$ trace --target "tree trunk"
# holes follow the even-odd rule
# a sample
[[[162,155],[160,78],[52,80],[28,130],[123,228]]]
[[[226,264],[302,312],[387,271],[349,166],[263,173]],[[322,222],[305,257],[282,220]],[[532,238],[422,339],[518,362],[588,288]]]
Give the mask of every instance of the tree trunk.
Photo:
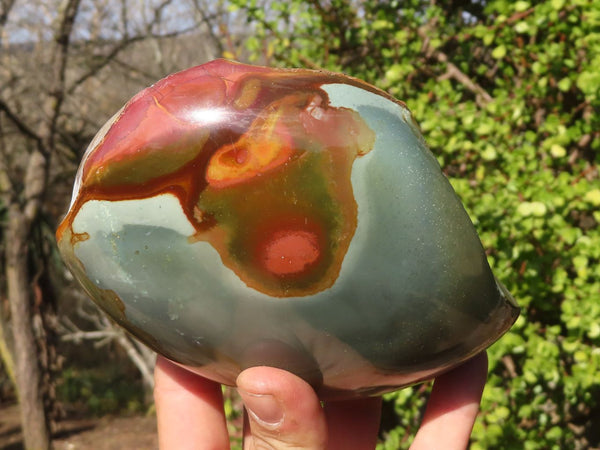
[[[42,378],[37,355],[37,349],[32,318],[31,291],[29,283],[28,256],[28,239],[30,227],[30,223],[17,204],[12,204],[9,210],[9,220],[6,238],[6,273],[14,342],[17,389],[21,411],[21,420],[24,438],[24,445],[26,449],[45,450],[50,448],[50,431],[44,408],[44,392],[41,383]]]
[[[5,371],[9,378],[13,386],[16,386],[16,381],[14,360],[13,356],[14,352],[10,349],[12,348],[9,343],[9,339],[8,334],[6,323],[4,317],[2,317],[2,312],[0,312],[0,357],[4,366]]]

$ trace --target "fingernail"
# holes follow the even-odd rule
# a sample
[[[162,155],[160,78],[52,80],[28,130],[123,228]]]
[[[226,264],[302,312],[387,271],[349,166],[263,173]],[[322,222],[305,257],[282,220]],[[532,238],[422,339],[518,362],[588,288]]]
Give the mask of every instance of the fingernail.
[[[278,427],[282,424],[284,417],[284,412],[280,403],[272,395],[264,394],[255,394],[239,389],[239,391],[249,415],[251,415],[254,420],[266,428],[272,430]]]

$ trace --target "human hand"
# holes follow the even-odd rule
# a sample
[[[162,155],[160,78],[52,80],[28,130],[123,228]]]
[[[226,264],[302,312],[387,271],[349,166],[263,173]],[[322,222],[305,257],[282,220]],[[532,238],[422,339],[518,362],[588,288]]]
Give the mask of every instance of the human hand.
[[[303,380],[283,370],[267,367],[253,367],[242,372],[237,379],[237,386],[247,412],[244,418],[244,449],[270,448],[275,449],[375,449],[379,426],[381,398],[370,398],[325,403],[323,407],[313,389]],[[155,395],[160,449],[229,449],[229,439],[223,407],[221,386],[192,373],[159,356],[155,371]],[[466,448],[479,405],[487,374],[487,357],[485,352],[436,379],[422,424],[410,449],[444,448],[449,450]]]

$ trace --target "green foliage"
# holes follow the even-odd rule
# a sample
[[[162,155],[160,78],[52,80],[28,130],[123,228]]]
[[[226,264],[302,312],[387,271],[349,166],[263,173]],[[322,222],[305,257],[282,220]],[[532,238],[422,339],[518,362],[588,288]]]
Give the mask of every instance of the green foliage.
[[[425,407],[427,394],[429,390],[427,385],[409,387],[397,392],[384,396],[384,410],[383,414],[384,420],[382,431],[385,435],[385,440],[378,445],[378,450],[394,450],[402,448],[408,448],[414,435],[419,427],[421,413]],[[386,424],[386,416],[390,415],[387,409],[391,407],[396,420],[393,428],[387,429]]]
[[[599,446],[597,418],[600,412],[600,188],[598,173],[600,142],[600,0],[463,1],[457,2],[402,1],[292,1],[276,3],[234,0],[230,3],[246,13],[254,33],[247,46],[255,59],[267,60],[268,64],[337,70],[367,80],[406,102],[417,119],[430,146],[469,212],[488,252],[490,265],[523,307],[522,316],[512,330],[489,350],[490,374],[482,405],[482,411],[472,434],[472,448],[511,448],[542,449]],[[392,405],[397,425],[385,432],[380,448],[407,448],[421,413],[422,398],[410,389],[386,396],[386,405]]]
[[[230,438],[230,444],[231,450],[242,450],[243,446],[243,425],[242,402],[236,390],[230,387],[224,386],[222,388],[224,403],[224,411],[227,422],[228,431]]]
[[[144,388],[139,381],[125,376],[117,368],[97,369],[79,369],[69,368],[62,372],[57,389],[57,397],[59,401],[96,416],[102,416],[107,414],[138,413],[144,410],[146,404]]]

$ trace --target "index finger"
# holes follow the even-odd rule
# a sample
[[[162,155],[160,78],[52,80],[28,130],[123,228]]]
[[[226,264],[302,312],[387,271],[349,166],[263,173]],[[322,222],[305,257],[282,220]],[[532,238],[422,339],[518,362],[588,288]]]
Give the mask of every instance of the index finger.
[[[487,377],[488,360],[485,351],[460,366],[436,378],[421,426],[411,446],[411,450],[436,448],[455,449],[463,449],[467,448],[474,423],[479,410],[482,393]]]
[[[206,448],[229,449],[229,440],[223,406],[222,390],[220,384],[210,381],[191,372],[159,356],[156,363],[154,375],[155,380],[154,395],[156,409],[159,443],[161,449],[190,449]]]

